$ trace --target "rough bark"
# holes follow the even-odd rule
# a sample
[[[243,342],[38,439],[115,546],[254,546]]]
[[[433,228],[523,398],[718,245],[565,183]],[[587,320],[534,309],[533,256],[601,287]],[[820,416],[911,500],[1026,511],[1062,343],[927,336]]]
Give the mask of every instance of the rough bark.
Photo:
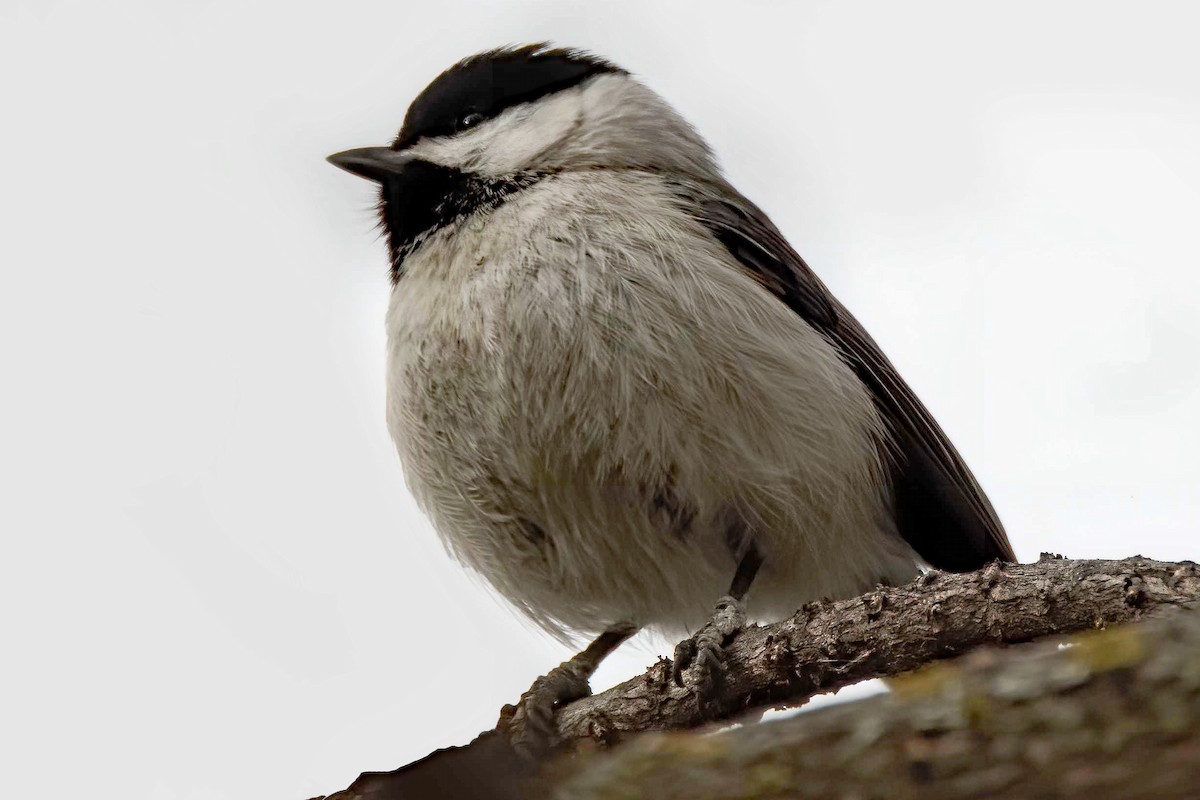
[[[558,714],[558,729],[564,741],[614,744],[633,732],[685,729],[738,716],[750,708],[799,704],[816,694],[869,678],[897,675],[985,644],[1011,644],[1138,620],[1152,611],[1200,600],[1200,572],[1193,562],[1167,563],[1136,557],[1118,561],[1072,561],[1045,555],[1037,564],[992,566],[971,574],[931,573],[904,587],[882,588],[853,600],[809,603],[787,621],[744,630],[727,649],[728,672],[715,702],[701,709],[690,694],[670,682],[670,662],[662,659],[645,673],[601,694],[572,703]],[[393,773],[367,773],[336,798],[464,797],[544,797],[546,787],[535,788],[538,767],[519,762],[500,735],[488,731],[469,746],[441,751]],[[711,737],[690,737],[677,741],[707,742]]]
[[[955,661],[935,663],[899,680],[890,694],[772,722],[747,726],[707,736],[676,732],[641,736],[614,750],[572,759],[568,776],[559,775],[547,794],[555,800],[657,799],[760,800],[803,797],[807,800],[934,800],[1060,798],[1191,800],[1200,796],[1200,611],[1192,610],[1163,620],[1079,635],[1067,649],[1050,642],[1007,650],[982,650]]]
[[[1136,557],[1118,561],[1073,561],[1045,554],[1036,564],[992,565],[978,572],[962,574],[932,572],[903,587],[886,588],[846,601],[809,603],[787,621],[743,630],[727,650],[728,672],[717,703],[701,710],[692,694],[672,685],[669,660],[663,659],[639,676],[600,694],[574,702],[558,715],[559,732],[566,740],[590,738],[612,743],[627,733],[686,728],[734,716],[748,708],[800,704],[812,696],[869,678],[901,674],[934,660],[955,656],[981,644],[1012,644],[1060,633],[1073,632],[1136,620],[1157,607],[1183,604],[1200,598],[1200,573],[1194,563],[1167,563]]]

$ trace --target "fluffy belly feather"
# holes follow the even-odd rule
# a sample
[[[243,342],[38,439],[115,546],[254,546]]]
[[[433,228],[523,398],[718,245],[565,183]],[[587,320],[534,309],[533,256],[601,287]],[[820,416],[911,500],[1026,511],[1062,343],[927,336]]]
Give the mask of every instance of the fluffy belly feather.
[[[746,600],[752,616],[782,618],[810,598],[856,594],[883,580],[902,582],[916,573],[915,555],[895,533],[880,446],[885,432],[866,390],[825,339],[740,270],[720,246],[675,206],[653,175],[632,200],[642,213],[618,218],[604,209],[630,206],[628,183],[616,187],[593,175],[585,183],[567,173],[525,190],[494,211],[431,237],[408,261],[389,308],[389,424],[411,489],[454,554],[486,577],[501,593],[552,632],[592,632],[622,620],[675,632],[701,624],[734,575],[740,538],[751,534],[767,559]]]

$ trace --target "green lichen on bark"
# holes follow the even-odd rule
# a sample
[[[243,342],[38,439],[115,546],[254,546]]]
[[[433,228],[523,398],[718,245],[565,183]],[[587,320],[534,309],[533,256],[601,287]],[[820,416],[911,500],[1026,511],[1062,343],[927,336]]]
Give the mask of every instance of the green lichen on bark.
[[[576,759],[552,795],[557,800],[633,800],[639,798],[704,800],[761,800],[802,797],[817,800],[885,800],[957,798],[1194,798],[1200,795],[1200,611],[1190,610],[1167,619],[1076,636],[1066,645],[1047,643],[1004,649],[992,648],[906,676],[890,694],[790,718],[713,734],[669,733],[647,735],[613,751]]]

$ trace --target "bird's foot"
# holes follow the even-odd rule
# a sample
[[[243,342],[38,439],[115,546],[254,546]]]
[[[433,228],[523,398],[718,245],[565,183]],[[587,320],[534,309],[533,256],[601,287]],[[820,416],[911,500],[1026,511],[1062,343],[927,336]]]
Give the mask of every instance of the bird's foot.
[[[502,709],[498,729],[505,732],[512,747],[521,756],[530,760],[540,760],[553,751],[560,743],[555,720],[555,713],[566,704],[592,694],[589,681],[602,660],[622,642],[634,634],[637,629],[631,625],[617,625],[608,630],[577,655],[535,680],[516,705],[507,705]]]
[[[506,728],[509,742],[518,754],[530,760],[539,760],[554,749],[559,742],[553,715],[561,706],[591,694],[589,680],[591,672],[583,668],[572,659],[561,664],[545,675],[536,679],[528,691],[523,694],[516,706],[506,706],[501,715],[501,727]]]
[[[724,649],[738,632],[746,626],[746,614],[741,602],[732,596],[725,596],[718,601],[710,621],[693,636],[679,643],[675,649],[672,673],[676,686],[685,687],[685,672],[689,672],[687,685],[696,696],[699,704],[703,707],[715,700],[720,679],[726,672]]]

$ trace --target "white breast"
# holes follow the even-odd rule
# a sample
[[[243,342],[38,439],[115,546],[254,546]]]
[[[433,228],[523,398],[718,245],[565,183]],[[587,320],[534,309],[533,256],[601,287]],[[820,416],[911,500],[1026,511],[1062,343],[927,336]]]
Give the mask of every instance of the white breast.
[[[747,599],[751,614],[782,617],[810,598],[855,594],[883,580],[903,581],[915,574],[915,556],[895,533],[878,445],[883,426],[865,389],[824,338],[744,273],[720,246],[678,208],[656,175],[591,171],[547,178],[491,213],[437,233],[407,261],[389,309],[389,423],[411,488],[452,551],[547,629],[593,631],[623,620],[673,629],[698,625],[728,586],[737,563],[725,540],[734,520],[748,523],[767,560]]]

